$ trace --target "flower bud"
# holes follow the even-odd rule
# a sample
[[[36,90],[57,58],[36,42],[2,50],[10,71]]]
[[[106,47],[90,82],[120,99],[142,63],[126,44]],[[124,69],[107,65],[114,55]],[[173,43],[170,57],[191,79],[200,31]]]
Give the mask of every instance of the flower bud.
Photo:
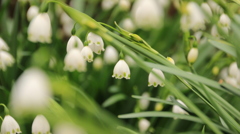
[[[93,64],[93,68],[96,70],[101,70],[103,66],[103,61],[101,57],[98,57],[94,59]]]
[[[120,9],[124,11],[128,11],[130,8],[131,4],[129,0],[119,0],[119,1],[118,5]]]
[[[150,126],[150,122],[146,119],[140,119],[138,123],[138,126],[141,133],[145,133],[148,129]]]
[[[104,59],[105,63],[109,64],[113,64],[117,62],[119,57],[118,52],[115,48],[111,46],[107,46],[106,51],[104,53]]]
[[[148,107],[150,102],[148,101],[150,100],[144,99],[140,99],[139,102],[139,106],[141,110],[146,110]],[[149,93],[148,92],[144,92],[142,95],[142,97],[146,98],[150,97]]]
[[[121,24],[122,28],[130,32],[134,32],[136,29],[135,25],[132,20],[133,19],[127,18],[126,18],[122,20],[120,24]]]
[[[188,54],[187,59],[189,63],[194,63],[196,60],[198,56],[198,49],[196,48],[191,48]]]
[[[170,57],[167,57],[167,60],[173,64],[175,65],[175,61]]]

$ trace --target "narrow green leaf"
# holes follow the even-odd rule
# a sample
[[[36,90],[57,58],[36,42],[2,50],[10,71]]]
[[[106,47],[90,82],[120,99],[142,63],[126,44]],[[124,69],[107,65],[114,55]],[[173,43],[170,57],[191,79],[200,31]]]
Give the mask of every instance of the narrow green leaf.
[[[217,48],[235,57],[237,57],[236,49],[233,45],[228,43],[224,41],[218,40],[219,41],[215,41],[210,39],[208,40],[210,43],[211,44]]]
[[[104,107],[108,107],[114,104],[119,101],[123,100],[127,97],[123,94],[117,94],[115,95],[114,95],[110,97],[106,100],[103,102],[102,106]]]
[[[140,134],[128,128],[120,126],[118,126],[117,129],[118,129],[124,133],[125,134]]]

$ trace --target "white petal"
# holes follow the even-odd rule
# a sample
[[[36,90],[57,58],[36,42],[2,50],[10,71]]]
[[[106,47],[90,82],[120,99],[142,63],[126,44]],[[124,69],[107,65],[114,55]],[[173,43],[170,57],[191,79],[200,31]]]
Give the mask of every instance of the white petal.
[[[14,58],[12,57],[13,56],[8,53],[9,52],[2,51],[0,49],[0,70],[6,71],[5,70],[7,69],[8,65],[9,67],[13,65],[14,61]]]
[[[118,52],[115,48],[111,46],[107,46],[106,51],[104,53],[104,61],[108,64],[113,64],[117,62],[119,57]]]
[[[0,37],[0,50],[4,50],[7,51],[9,50],[9,48],[6,42]]]
[[[64,70],[72,72],[72,71],[77,70],[79,72],[85,72],[86,70],[86,62],[83,57],[79,49],[75,48],[74,48],[70,50],[65,57],[64,62],[65,63]]]
[[[149,74],[148,81],[148,86],[152,86],[152,84],[155,88],[156,87],[159,85],[162,87],[165,85],[162,81],[157,78],[152,72],[154,72],[158,74],[158,75],[164,79],[165,79],[163,72],[161,70],[153,68],[151,73]]]
[[[81,52],[83,57],[86,61],[91,62],[93,61],[93,52],[89,46],[85,46],[82,50]]]
[[[114,78],[119,79],[125,78],[126,79],[130,79],[130,71],[129,67],[125,61],[123,60],[119,60],[115,66],[114,68],[112,77],[116,77]]]
[[[37,115],[34,120],[32,126],[32,134],[37,134],[41,133],[42,134],[46,134],[50,133],[50,126],[46,118],[42,115]]]
[[[71,49],[75,48],[79,48],[77,49],[82,50],[83,46],[83,44],[79,37],[75,36],[77,35],[72,35],[68,41],[67,46],[67,51],[68,53]]]
[[[104,44],[102,38],[98,35],[91,32],[90,32],[87,37],[87,40],[89,44],[88,43],[89,46],[92,50],[94,52],[97,54],[101,54],[101,51],[104,51]]]
[[[9,115],[6,115],[4,118],[4,119],[1,126],[1,134],[5,134],[9,133],[10,134],[21,133],[20,128],[18,124],[14,118]]]

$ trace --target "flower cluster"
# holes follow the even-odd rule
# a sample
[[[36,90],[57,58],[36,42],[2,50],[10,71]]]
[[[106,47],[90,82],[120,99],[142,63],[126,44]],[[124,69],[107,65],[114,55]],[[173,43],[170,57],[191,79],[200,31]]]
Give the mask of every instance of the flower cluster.
[[[4,70],[8,69],[6,68],[12,66],[15,60],[14,60],[13,56],[9,53],[8,54],[9,48],[6,42],[0,37],[0,70],[6,71]]]

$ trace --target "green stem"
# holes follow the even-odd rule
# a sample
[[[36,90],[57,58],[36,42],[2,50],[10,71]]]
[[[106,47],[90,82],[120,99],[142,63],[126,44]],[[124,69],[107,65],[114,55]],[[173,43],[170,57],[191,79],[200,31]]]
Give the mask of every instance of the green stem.
[[[5,104],[1,103],[0,104],[0,105],[4,107],[4,111],[7,116],[9,113],[9,111]]]

